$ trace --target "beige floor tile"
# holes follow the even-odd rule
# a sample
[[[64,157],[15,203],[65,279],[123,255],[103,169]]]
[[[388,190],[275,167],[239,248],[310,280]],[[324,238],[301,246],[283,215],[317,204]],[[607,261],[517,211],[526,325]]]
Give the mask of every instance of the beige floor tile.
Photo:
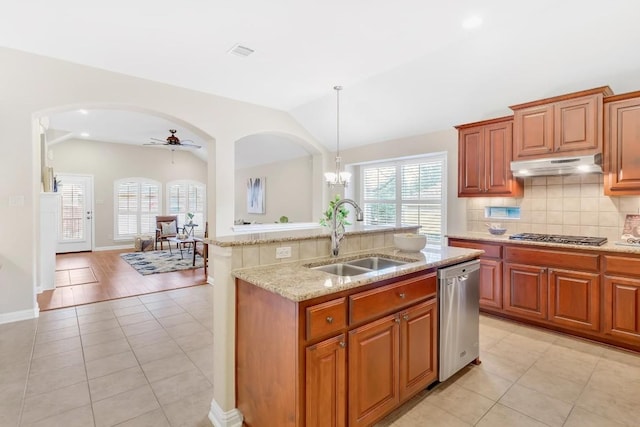
[[[147,364],[142,364],[142,368],[149,382],[153,383],[162,379],[170,377],[186,371],[197,369],[187,356],[184,353],[180,354],[146,363]]]
[[[87,382],[82,382],[67,387],[36,395],[29,397],[24,400],[24,407],[22,417],[22,424],[28,424],[65,413],[69,411],[89,404],[90,400]]]
[[[596,366],[579,361],[568,359],[559,355],[544,354],[541,358],[537,360],[533,366],[538,369],[548,374],[564,378],[572,381],[576,383],[586,384]]]
[[[76,311],[78,316],[83,316],[96,313],[103,312],[112,312],[112,308],[110,302],[111,301],[104,301],[102,302],[94,303],[85,305],[77,306]]]
[[[169,316],[165,317],[161,317],[157,319],[158,321],[163,327],[168,328],[184,323],[193,322],[197,321],[191,314],[184,312],[182,313],[176,314]]]
[[[637,426],[640,419],[640,407],[634,402],[617,397],[609,393],[587,386],[580,397],[576,402],[576,406],[599,415],[604,418],[609,419],[628,426]]]
[[[636,352],[631,352],[627,350],[612,348],[606,348],[602,354],[607,360],[614,361],[637,367],[640,367],[640,353]]]
[[[17,362],[7,363],[1,360],[0,361],[0,383],[0,391],[3,384],[9,384],[19,382],[25,384],[28,376],[30,363],[28,360],[21,360]]]
[[[132,419],[159,408],[159,405],[149,385],[144,386],[92,403],[95,419],[96,427],[106,427],[115,425]]]
[[[539,355],[547,351],[551,347],[553,343],[547,340],[540,340],[523,334],[524,331],[533,332],[528,329],[521,329],[511,334],[501,340],[499,345],[508,346],[520,352],[535,353]],[[545,333],[544,337],[547,337]]]
[[[456,383],[466,389],[477,393],[495,401],[499,400],[502,395],[512,386],[513,382],[478,367],[473,367],[456,381]]]
[[[480,421],[475,425],[478,427],[546,427],[547,425],[524,414],[498,403],[490,409]]]
[[[164,329],[161,328],[148,333],[140,334],[127,337],[128,341],[132,348],[136,348],[150,345],[156,343],[160,342],[173,341],[173,340]]]
[[[118,321],[122,327],[123,326],[130,325],[147,321],[154,320],[154,316],[150,312],[146,311],[145,312],[137,313],[124,316],[118,317]]]
[[[120,327],[115,328],[104,331],[99,331],[94,333],[88,334],[83,334],[82,339],[82,346],[85,348],[89,346],[112,341],[125,337],[124,333]]]
[[[170,426],[169,422],[161,409],[157,409],[150,412],[144,414],[120,424],[116,427],[168,427]]]
[[[39,319],[38,324],[38,333],[42,333],[65,328],[70,327],[76,326],[79,324],[75,315],[73,317],[69,317],[65,318],[48,320]]]
[[[119,327],[120,325],[114,317],[113,319],[108,319],[94,322],[90,323],[85,323],[80,325],[80,331],[82,336],[100,331],[112,329]]]
[[[535,342],[542,343],[552,344],[556,342],[559,335],[556,333],[546,330],[532,326],[525,325],[521,325],[513,331],[513,334],[519,336],[533,339]]]
[[[113,309],[115,316],[120,317],[129,316],[135,314],[144,313],[148,313],[147,307],[143,304],[138,304],[140,305],[135,305],[127,307],[117,308]]]
[[[609,361],[601,360],[598,364],[589,380],[588,385],[590,388],[600,390],[612,395],[635,403],[640,405],[640,369],[613,361]],[[629,369],[623,369],[625,365]]]
[[[168,296],[163,299],[152,301],[143,301],[147,309],[151,311],[154,310],[165,307],[180,307],[177,303],[170,298]]]
[[[168,327],[165,328],[168,334],[174,339],[188,335],[192,335],[201,332],[209,332],[199,322],[195,321],[189,322],[181,323],[177,325]]]
[[[151,309],[150,310],[156,318],[159,318],[171,316],[182,313],[186,313],[184,309],[176,304],[175,304],[171,306],[159,307]]]
[[[138,365],[134,367],[118,371],[114,373],[89,380],[89,387],[92,400],[94,402],[108,398],[124,392],[133,390],[149,383]]]
[[[563,427],[623,427],[623,424],[620,424],[614,421],[603,417],[579,407],[574,407],[572,410]]]
[[[466,389],[456,384],[452,384],[445,387],[439,387],[433,390],[431,394],[427,396],[426,401],[454,415],[460,419],[472,425],[479,421],[486,412],[494,405],[494,401],[472,391]]]
[[[189,358],[211,382],[213,378],[213,351],[211,347],[206,347],[195,350],[186,353]]]
[[[553,398],[534,390],[523,387],[518,384],[514,384],[504,396],[498,402],[513,409],[551,426],[562,426],[568,415],[571,409],[572,405],[558,399]]]
[[[36,343],[33,350],[33,358],[36,359],[42,357],[65,352],[81,348],[81,341],[79,336],[76,336],[64,339],[55,341],[51,341],[43,343]]]
[[[427,401],[423,401],[416,405],[407,413],[407,417],[411,420],[411,424],[402,423],[405,417],[403,417],[391,424],[395,427],[401,425],[412,426],[422,425],[432,427],[467,427],[472,425],[464,421]]]
[[[109,304],[113,310],[115,310],[121,308],[131,307],[135,306],[142,305],[142,301],[137,297],[132,297],[128,298],[125,298],[109,301]]]
[[[80,364],[84,362],[82,349],[78,348],[77,349],[42,357],[37,359],[33,359],[30,368],[30,376],[38,375],[46,373],[52,370],[61,369],[68,366]]]
[[[136,335],[143,334],[147,334],[163,329],[161,325],[155,320],[146,321],[129,325],[122,326],[122,329],[126,336],[129,337]]]
[[[93,313],[89,313],[85,315],[78,315],[78,323],[81,325],[102,321],[113,319],[116,317],[111,310],[106,311],[101,311]]]
[[[192,394],[205,392],[213,386],[199,370],[190,370],[180,374],[151,383],[153,391],[161,405],[165,405],[185,398]]]
[[[529,368],[528,364],[524,365],[509,359],[503,357],[498,354],[488,351],[480,352],[480,359],[482,363],[477,367],[480,369],[485,370],[512,382],[514,382],[524,374]]]
[[[50,417],[48,417],[32,424],[24,425],[23,423],[23,427],[93,427],[94,425],[93,413],[91,405],[87,405]]]
[[[44,311],[39,313],[38,322],[56,320],[68,318],[75,318],[77,314],[76,313],[76,307],[71,307],[67,308],[52,310]]]
[[[95,344],[84,348],[85,361],[89,362],[109,356],[131,350],[129,343],[124,337],[122,337],[108,342]]]
[[[138,366],[138,362],[131,350],[91,361],[86,363],[87,377],[91,379],[114,373],[131,367]]]
[[[577,383],[559,376],[547,373],[538,369],[535,366],[531,368],[516,382],[520,385],[540,392],[546,395],[572,404],[577,400],[585,386],[583,383]]]
[[[80,334],[78,326],[73,326],[40,333],[37,333],[35,340],[36,344],[40,344],[44,343],[63,339],[76,336]]]
[[[211,348],[213,344],[213,334],[207,330],[206,330],[193,334],[181,336],[175,338],[176,343],[186,352],[195,350],[200,348],[207,347]]]
[[[152,361],[165,358],[184,353],[184,351],[172,340],[170,339],[150,344],[146,346],[136,346],[133,350],[140,364],[145,364]]]
[[[18,425],[20,415],[21,405],[23,401],[23,396],[25,388],[25,380],[12,382],[5,381],[0,383],[0,426],[14,426]]]
[[[80,363],[55,369],[46,370],[42,373],[37,375],[32,373],[28,378],[26,392],[27,397],[57,389],[63,388],[81,382],[86,382],[87,378],[84,363]]]
[[[579,338],[566,335],[560,335],[556,341],[554,342],[554,346],[565,347],[581,353],[599,357],[603,355],[608,346],[584,339]]]
[[[172,427],[184,426],[201,427],[210,427],[211,423],[208,418],[211,402],[213,395],[213,390],[212,388],[206,392],[194,394],[176,402],[171,403],[167,405],[163,405],[163,409]]]
[[[152,303],[162,301],[172,301],[170,297],[164,292],[156,292],[158,293],[154,293],[138,296],[139,300],[146,305],[150,303]]]

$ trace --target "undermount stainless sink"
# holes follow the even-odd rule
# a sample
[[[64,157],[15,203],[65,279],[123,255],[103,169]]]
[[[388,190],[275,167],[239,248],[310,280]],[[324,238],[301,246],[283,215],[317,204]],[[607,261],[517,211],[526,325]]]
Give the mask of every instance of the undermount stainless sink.
[[[375,256],[362,258],[348,261],[339,262],[316,266],[309,266],[309,268],[322,271],[339,276],[353,276],[395,267],[408,263],[408,261],[393,260],[391,259]]]

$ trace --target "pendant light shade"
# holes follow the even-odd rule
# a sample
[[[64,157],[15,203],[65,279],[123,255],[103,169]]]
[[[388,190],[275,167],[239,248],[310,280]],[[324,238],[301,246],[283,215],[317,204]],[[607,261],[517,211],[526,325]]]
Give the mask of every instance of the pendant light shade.
[[[337,109],[336,132],[336,145],[337,145],[335,161],[335,171],[331,172],[326,172],[324,175],[327,183],[329,187],[339,186],[343,186],[346,188],[351,177],[351,172],[341,171],[340,142],[340,103],[339,98],[340,90],[342,90],[342,86],[334,86],[334,90],[336,91]]]

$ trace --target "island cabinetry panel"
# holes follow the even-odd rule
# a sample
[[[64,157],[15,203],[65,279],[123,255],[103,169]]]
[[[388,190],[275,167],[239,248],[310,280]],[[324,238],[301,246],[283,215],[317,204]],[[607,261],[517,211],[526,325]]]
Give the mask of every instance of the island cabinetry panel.
[[[522,180],[518,180],[513,177],[510,168],[510,163],[512,159],[512,148],[513,144],[512,131],[513,122],[511,116],[497,119],[457,126],[459,133],[458,192],[459,197],[487,196],[516,197],[522,196],[523,192]]]
[[[521,160],[553,156],[582,155],[601,152],[603,148],[602,130],[603,116],[603,96],[612,95],[612,90],[607,86],[522,104],[509,107],[514,111],[514,123],[513,154],[514,160]]]
[[[605,107],[604,124],[605,128],[604,139],[605,175],[604,191],[608,195],[640,195],[640,91],[632,93],[614,96],[605,98]]]
[[[295,302],[242,280],[237,280],[236,305],[237,326],[236,355],[237,407],[243,414],[246,426],[344,426],[371,425],[437,379],[437,273],[433,270],[410,274],[302,302]]]
[[[604,333],[632,345],[636,350],[640,350],[640,258],[629,256],[615,256],[609,255],[604,257],[605,270],[604,285]]]
[[[501,259],[502,257],[502,245],[498,244],[484,243],[454,239],[449,239],[450,246],[482,250],[486,252],[480,258],[480,281],[479,286],[480,304],[480,308],[490,310],[501,309],[503,304],[502,297],[503,279],[502,281],[503,268]]]

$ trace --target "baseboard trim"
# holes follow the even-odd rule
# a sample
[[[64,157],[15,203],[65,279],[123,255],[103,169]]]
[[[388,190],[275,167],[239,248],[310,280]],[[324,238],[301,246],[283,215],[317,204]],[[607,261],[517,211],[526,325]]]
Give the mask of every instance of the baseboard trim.
[[[133,243],[132,241],[131,244],[125,245],[108,246],[100,247],[96,247],[92,250],[94,251],[103,251],[116,250],[129,249],[134,250]]]
[[[243,417],[240,411],[235,408],[229,411],[224,412],[213,398],[211,404],[210,411],[208,417],[212,423],[214,427],[242,427],[243,423]]]
[[[33,309],[30,309],[12,312],[6,313],[0,313],[0,324],[10,323],[25,320],[33,319],[39,317],[39,311],[38,307]]]

